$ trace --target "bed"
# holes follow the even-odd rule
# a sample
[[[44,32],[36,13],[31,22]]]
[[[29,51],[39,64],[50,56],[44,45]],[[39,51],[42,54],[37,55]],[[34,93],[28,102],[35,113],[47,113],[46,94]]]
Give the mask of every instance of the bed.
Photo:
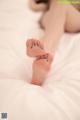
[[[47,79],[43,85],[42,87],[30,84],[31,77],[32,73],[32,67],[31,65],[33,61],[33,59],[26,56],[26,40],[29,38],[40,38],[44,33],[40,28],[38,24],[38,21],[42,13],[36,13],[30,10],[28,4],[29,0],[0,0],[0,113],[7,113],[8,120],[80,120],[80,33],[72,34],[64,34],[61,39],[55,55],[54,61],[52,65],[52,67]]]

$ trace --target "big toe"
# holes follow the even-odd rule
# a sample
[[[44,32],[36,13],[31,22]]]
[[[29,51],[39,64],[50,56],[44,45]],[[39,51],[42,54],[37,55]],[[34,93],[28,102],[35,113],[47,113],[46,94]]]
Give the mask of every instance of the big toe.
[[[48,53],[48,58],[46,59],[50,62],[48,63],[52,63],[53,59],[53,56],[52,55]]]
[[[28,39],[26,43],[26,46],[29,47],[27,48],[32,47],[32,45],[35,40],[33,39]]]

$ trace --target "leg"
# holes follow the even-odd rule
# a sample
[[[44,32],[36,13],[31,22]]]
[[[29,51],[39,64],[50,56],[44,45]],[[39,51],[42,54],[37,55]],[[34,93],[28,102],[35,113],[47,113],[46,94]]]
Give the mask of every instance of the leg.
[[[64,5],[57,2],[51,1],[54,3],[51,3],[50,10],[47,12],[46,13],[43,17],[42,22],[42,24],[45,30],[45,34],[44,38],[43,38],[46,49],[50,51],[50,52],[55,51],[55,50],[60,38],[64,32],[64,31],[71,32],[75,32],[80,31],[80,13],[71,5]]]
[[[51,54],[53,50],[57,44],[56,44],[59,40],[60,37],[64,31],[65,17],[65,11],[63,11],[63,8],[59,7],[56,9],[56,7],[53,15],[53,7],[50,12],[51,13],[47,12],[45,19],[45,21],[43,21],[45,29],[45,37],[43,38],[44,42],[44,44],[48,52],[49,52],[51,53],[47,55],[49,56],[45,59],[44,58],[42,55],[41,59],[36,59],[33,64],[33,69],[32,82],[30,83],[38,85],[42,85],[42,84],[46,78],[48,73],[49,73],[51,66],[51,64],[53,60],[53,56]],[[62,12],[62,16],[61,18],[59,12]],[[53,22],[54,20],[55,22],[55,23]],[[57,17],[58,19],[55,18]],[[60,21],[59,19],[60,17]]]
[[[63,5],[61,5],[56,2],[54,2],[52,1],[50,8],[50,10],[46,12],[42,19],[42,23],[43,27],[45,30],[45,36],[43,38],[44,41],[43,41],[47,51],[51,53],[51,52],[55,52],[55,50],[58,44],[60,38],[64,32],[65,24],[66,20],[66,16],[67,12],[66,7]]]
[[[50,9],[45,13],[41,21],[42,25],[45,29],[45,34],[44,38],[41,39],[44,40],[44,43],[47,50],[51,52],[54,51],[55,51],[56,47],[58,43],[58,41],[64,32],[64,31],[71,32],[76,32],[80,31],[80,12],[77,10],[71,5],[64,5],[57,2],[54,1],[56,0],[52,1],[51,6],[50,4]]]
[[[64,31],[65,18],[66,18],[66,8],[63,6],[62,5],[58,5],[55,3],[55,4],[53,4],[53,6],[51,6],[50,10],[48,12],[45,13],[44,17],[43,17],[42,23],[44,28],[45,28],[45,37],[41,39],[45,41],[42,41],[44,44],[46,49],[47,49],[49,52],[52,52],[53,51],[52,49],[55,49],[55,48],[60,37],[60,38]],[[28,45],[29,47],[28,47],[29,48],[28,50],[28,53],[30,53],[31,51],[33,51],[34,53],[37,53],[33,51],[33,49],[32,50],[30,50],[31,48],[29,48],[30,47],[32,46],[30,44]],[[62,17],[60,13],[62,13]],[[32,55],[32,56],[35,56],[35,55]],[[32,52],[31,54],[33,54]],[[38,55],[40,55],[39,53]],[[37,49],[35,50],[36,51]],[[27,54],[30,55],[30,54]],[[30,50],[30,52],[29,51]],[[30,46],[29,46],[30,45]],[[40,50],[41,51],[41,50]],[[41,53],[42,54],[42,53]]]
[[[77,32],[75,31],[79,30],[80,26],[77,26],[75,29],[73,22],[74,24],[75,22],[75,26],[76,26],[78,21],[76,18],[76,20],[70,19],[72,18],[71,13],[69,13],[74,8],[70,5],[61,5],[56,3],[58,2],[53,2],[55,3],[51,4],[50,10],[46,13],[43,19],[43,22],[42,22],[44,29],[45,27],[45,32],[44,43],[47,50],[47,51],[51,52],[53,51],[54,53],[57,45],[57,42],[58,44],[60,38],[66,29],[67,30],[73,32]],[[47,74],[48,74],[48,73],[50,69],[48,69],[48,72],[46,69],[48,68],[44,66],[48,65],[46,64],[48,63],[44,62],[44,59],[41,59],[41,61],[37,61],[37,59],[33,64],[33,70],[32,83],[34,84],[41,85],[45,79]],[[69,23],[72,23],[71,29],[68,30],[69,26]],[[51,64],[49,60],[50,65],[49,63],[48,66],[49,64],[49,68],[50,68]],[[74,11],[75,13],[78,11]],[[73,14],[73,18],[75,17]],[[80,15],[76,16],[79,17],[79,16]],[[79,23],[77,24],[79,25]],[[74,27],[74,31],[73,29]]]

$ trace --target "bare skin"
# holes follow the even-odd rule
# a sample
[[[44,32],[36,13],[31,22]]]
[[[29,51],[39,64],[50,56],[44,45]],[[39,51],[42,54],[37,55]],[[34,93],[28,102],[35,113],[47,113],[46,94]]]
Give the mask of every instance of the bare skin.
[[[27,48],[27,55],[31,57],[37,57],[45,54],[44,46],[42,42],[41,44],[41,41],[32,39],[27,40],[27,44],[26,42]]]
[[[80,12],[71,5],[69,4],[70,5],[65,5],[61,4],[55,0],[50,0],[49,8],[47,11],[47,6],[45,6],[41,8],[41,7],[40,5],[38,9],[38,5],[35,2],[31,5],[35,6],[31,8],[36,9],[36,5],[37,6],[37,10],[44,10],[42,11],[46,10],[44,15],[43,16],[41,20],[41,24],[43,27],[45,31],[45,35],[42,39],[43,41],[42,40],[41,42],[37,48],[36,47],[35,52],[33,52],[34,50],[30,50],[31,45],[28,45],[29,50],[28,48],[27,50],[29,54],[27,55],[31,56],[36,57],[36,59],[33,63],[33,71],[32,82],[33,84],[42,85],[42,84],[46,78],[46,77],[49,72],[53,58],[54,55],[51,54],[56,52],[55,51],[61,37],[65,31],[72,33],[75,32],[79,32],[80,30]],[[48,59],[48,65],[46,61],[44,61],[44,57],[41,57],[41,59],[37,59],[40,55],[42,56],[47,54],[48,52],[48,54],[46,58],[47,61]],[[43,48],[41,52],[40,44],[42,45],[42,42],[43,42]],[[49,57],[50,58],[51,56],[52,60],[50,61]],[[46,67],[46,66],[49,68],[48,70]],[[31,0],[32,3],[33,0]],[[34,43],[34,40],[33,41]],[[40,52],[37,52],[38,51]]]
[[[32,79],[31,83],[37,85],[42,85],[42,84],[47,77],[48,73],[50,70],[51,64],[53,60],[53,57],[48,53],[44,54],[46,55],[42,55],[38,57],[37,58],[33,63],[33,70]]]

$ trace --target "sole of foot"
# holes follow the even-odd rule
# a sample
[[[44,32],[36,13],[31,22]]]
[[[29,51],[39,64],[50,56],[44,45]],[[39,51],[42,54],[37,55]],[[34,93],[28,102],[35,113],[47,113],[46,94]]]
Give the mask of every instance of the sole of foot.
[[[41,86],[45,80],[46,79],[51,67],[51,62],[52,64],[53,59],[52,55],[51,55],[47,53],[45,55],[41,56],[38,57],[33,63],[33,70],[32,79],[31,83],[36,85],[40,85]]]

